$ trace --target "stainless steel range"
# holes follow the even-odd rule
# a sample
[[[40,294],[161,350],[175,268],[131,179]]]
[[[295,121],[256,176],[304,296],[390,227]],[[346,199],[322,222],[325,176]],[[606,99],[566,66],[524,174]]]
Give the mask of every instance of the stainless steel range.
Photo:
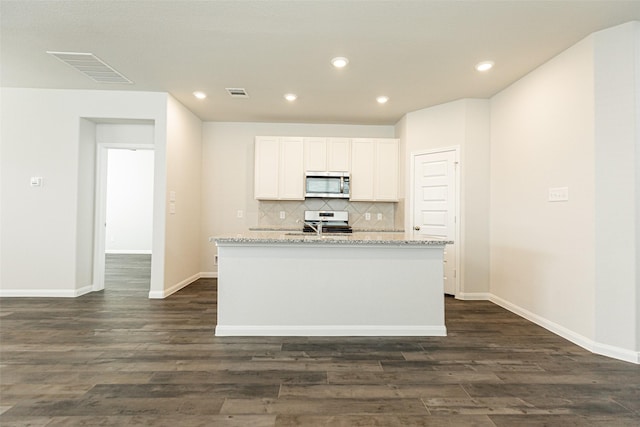
[[[351,233],[352,229],[348,222],[348,212],[344,211],[305,211],[304,220],[305,224],[303,230],[305,232],[316,232],[319,226],[321,225],[322,233]]]

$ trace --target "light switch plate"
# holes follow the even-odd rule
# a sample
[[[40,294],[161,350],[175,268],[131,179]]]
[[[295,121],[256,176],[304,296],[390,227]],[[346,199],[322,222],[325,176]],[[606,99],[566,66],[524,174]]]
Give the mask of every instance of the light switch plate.
[[[33,187],[38,187],[42,186],[43,182],[43,178],[41,177],[35,176],[30,178],[30,186]]]
[[[549,188],[548,193],[548,201],[550,202],[569,201],[568,187],[556,187],[554,188]]]
[[[282,220],[286,219],[286,212],[284,211],[280,211],[279,214],[279,218]]]
[[[371,215],[368,211],[366,214],[365,212],[365,220],[369,221],[371,219]]]

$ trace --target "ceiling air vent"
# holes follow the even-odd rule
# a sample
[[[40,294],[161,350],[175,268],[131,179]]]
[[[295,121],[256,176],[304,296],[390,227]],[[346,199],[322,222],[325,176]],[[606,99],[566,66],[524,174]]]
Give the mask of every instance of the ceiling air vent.
[[[231,97],[236,98],[248,98],[249,96],[245,89],[243,88],[226,88],[227,91]]]
[[[47,53],[53,56],[84,74],[96,82],[101,83],[117,83],[132,84],[134,83],[120,73],[94,55],[90,53],[60,52],[47,51]]]

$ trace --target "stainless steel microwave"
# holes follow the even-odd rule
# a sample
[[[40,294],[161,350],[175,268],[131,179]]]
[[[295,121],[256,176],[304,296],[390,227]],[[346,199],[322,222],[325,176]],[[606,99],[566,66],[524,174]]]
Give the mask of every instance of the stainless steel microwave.
[[[305,175],[305,186],[306,188],[305,197],[310,198],[344,198],[348,199],[350,196],[350,177],[348,172],[330,172],[308,171]]]

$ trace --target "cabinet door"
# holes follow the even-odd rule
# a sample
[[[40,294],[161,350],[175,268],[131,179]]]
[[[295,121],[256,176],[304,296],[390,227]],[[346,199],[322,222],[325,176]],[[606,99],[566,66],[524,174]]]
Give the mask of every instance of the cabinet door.
[[[326,138],[304,138],[304,147],[305,171],[327,171],[327,142]]]
[[[280,138],[280,173],[279,177],[280,181],[278,199],[295,200],[304,200],[304,161],[303,138]]]
[[[255,199],[277,199],[279,191],[279,181],[280,145],[277,137],[257,137],[255,143],[254,193]]]
[[[329,138],[326,145],[327,147],[327,170],[332,171],[349,172],[350,168],[351,150],[350,139],[346,138]]]
[[[374,196],[377,201],[398,201],[398,140],[376,140],[376,165],[375,169],[376,175],[376,184],[374,190]]]
[[[369,139],[351,139],[351,193],[350,200],[359,201],[367,201],[374,200],[374,181],[375,177],[374,173],[375,161],[375,144],[373,140]]]

